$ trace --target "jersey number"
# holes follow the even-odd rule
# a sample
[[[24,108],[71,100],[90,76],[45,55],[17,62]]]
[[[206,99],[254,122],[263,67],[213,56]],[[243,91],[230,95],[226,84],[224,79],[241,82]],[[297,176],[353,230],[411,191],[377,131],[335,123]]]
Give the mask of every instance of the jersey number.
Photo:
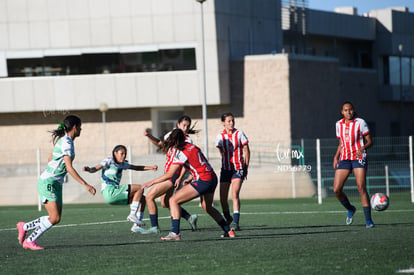
[[[206,171],[210,171],[209,172],[211,171],[210,166],[209,166],[207,161],[200,151],[198,152],[199,164],[200,162],[201,166],[205,166],[206,167]]]

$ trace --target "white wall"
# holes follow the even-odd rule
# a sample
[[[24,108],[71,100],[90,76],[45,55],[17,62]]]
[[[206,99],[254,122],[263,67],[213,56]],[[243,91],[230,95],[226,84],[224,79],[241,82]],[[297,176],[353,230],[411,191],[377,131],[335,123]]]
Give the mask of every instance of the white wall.
[[[183,71],[177,72],[134,73],[120,74],[85,75],[67,76],[11,78],[0,79],[0,92],[2,99],[0,103],[0,112],[50,111],[65,110],[80,110],[97,109],[100,103],[106,102],[110,108],[128,108],[162,106],[185,106],[200,105],[201,97],[197,92],[199,83],[196,71]],[[211,104],[220,104],[219,98],[210,93],[207,101]]]
[[[96,109],[100,102],[107,102],[111,108],[181,106],[202,105],[202,56],[200,3],[193,1],[171,0],[28,0],[0,0],[0,67],[7,57],[23,58],[73,52],[91,52],[120,51],[154,49],[165,49],[190,45],[196,48],[197,71],[101,75],[10,78],[0,78],[0,95],[3,99],[0,105],[0,112],[24,112],[31,111]],[[215,18],[214,13],[214,1],[208,1],[203,5],[204,9],[207,93],[207,104],[228,104],[228,97],[221,94],[229,94],[228,73],[220,74],[217,51]],[[0,68],[0,77],[7,75]]]

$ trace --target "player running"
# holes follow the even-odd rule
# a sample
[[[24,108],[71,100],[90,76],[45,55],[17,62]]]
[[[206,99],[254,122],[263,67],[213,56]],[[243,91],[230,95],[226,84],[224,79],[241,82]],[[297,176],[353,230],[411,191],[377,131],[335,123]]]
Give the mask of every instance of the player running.
[[[158,169],[158,165],[148,166],[138,166],[131,164],[130,165],[126,159],[127,153],[127,148],[123,145],[116,145],[112,152],[112,156],[105,159],[98,165],[91,167],[85,166],[82,170],[92,173],[102,170],[101,177],[101,192],[106,203],[112,205],[125,205],[130,204],[130,213],[127,217],[127,220],[134,223],[131,229],[132,232],[144,233],[146,230],[142,227],[144,224],[142,220],[143,218],[145,207],[145,196],[143,196],[143,190],[139,184],[132,184],[120,185],[123,170],[129,169],[139,171],[151,170],[155,171]]]
[[[374,224],[371,217],[371,212],[370,201],[366,186],[367,155],[366,151],[372,144],[371,137],[367,123],[362,119],[357,117],[351,102],[347,101],[343,103],[341,111],[343,118],[336,122],[336,135],[339,140],[339,144],[333,160],[333,168],[336,169],[334,179],[333,190],[337,198],[344,207],[348,210],[346,220],[347,225],[352,224],[354,215],[356,211],[355,206],[351,205],[346,195],[343,191],[344,184],[353,169],[362,204],[366,222],[366,228],[373,228]]]
[[[217,177],[213,169],[199,148],[191,143],[187,143],[184,132],[179,129],[175,129],[163,145],[163,152],[171,151],[168,162],[172,162],[169,170],[163,175],[147,183],[143,184],[143,188],[147,188],[153,185],[156,185],[172,178],[179,169],[184,166],[191,172],[191,176],[184,181],[184,186],[170,198],[170,209],[172,220],[172,228],[170,233],[161,239],[166,241],[173,240],[181,240],[180,229],[180,220],[181,214],[180,205],[199,196],[203,197],[202,204],[203,208],[217,223],[224,231],[223,237],[235,237],[234,233],[221,215],[212,205],[215,189],[217,185]]]
[[[219,149],[222,160],[222,164],[220,178],[220,200],[224,216],[226,219],[232,230],[240,230],[239,224],[240,218],[240,209],[241,205],[240,200],[240,192],[243,182],[247,176],[250,157],[250,151],[247,137],[244,132],[235,128],[235,123],[233,113],[224,113],[221,117],[222,125],[224,126],[224,130],[216,136],[216,147]],[[233,218],[230,214],[228,200],[228,196],[230,185],[232,186]]]
[[[158,197],[161,197],[161,205],[165,208],[169,208],[169,200],[173,193],[178,188],[185,173],[185,169],[178,169],[172,178],[153,186],[146,194],[146,201],[150,218],[151,226],[147,233],[160,233],[158,221],[158,212],[157,205],[155,201]],[[191,127],[191,117],[184,115],[178,119],[176,126],[185,133],[185,141],[189,143],[193,143],[190,135],[198,132]],[[188,221],[193,231],[197,230],[197,226],[198,216],[195,214],[189,214],[185,209],[181,207],[181,216]],[[148,137],[150,141],[161,149],[164,142],[154,136],[145,130],[144,135]],[[171,157],[167,151],[167,160],[164,168],[166,174],[172,164],[168,160]],[[164,141],[169,137],[172,131],[171,131],[164,135]]]
[[[49,157],[46,170],[41,174],[38,180],[38,190],[41,200],[44,205],[48,215],[40,217],[28,223],[22,222],[17,222],[17,228],[19,232],[18,237],[19,242],[25,249],[38,250],[43,250],[44,248],[38,245],[36,241],[47,231],[55,225],[59,223],[62,215],[62,186],[67,172],[77,181],[84,186],[87,191],[93,195],[96,193],[96,189],[85,181],[77,172],[72,165],[72,163],[75,157],[74,140],[81,135],[81,121],[79,117],[71,115],[66,117],[56,130],[51,131],[54,145],[53,154]],[[30,236],[26,238],[27,232],[33,230]]]

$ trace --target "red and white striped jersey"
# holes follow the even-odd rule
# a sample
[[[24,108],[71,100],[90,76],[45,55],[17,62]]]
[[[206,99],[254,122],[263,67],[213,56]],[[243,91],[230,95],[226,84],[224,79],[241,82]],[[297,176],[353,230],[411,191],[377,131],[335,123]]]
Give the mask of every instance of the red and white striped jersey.
[[[216,147],[221,151],[222,155],[222,169],[227,170],[240,170],[244,169],[245,165],[243,154],[243,146],[248,143],[248,139],[244,132],[240,130],[234,129],[231,134],[227,134],[226,130],[217,135],[216,142]]]
[[[174,157],[177,149],[175,148],[170,148],[167,153],[166,156],[167,158],[164,169],[164,172],[167,173],[171,166],[173,162]],[[180,170],[181,170],[180,168],[179,171],[177,171],[178,174]]]
[[[198,147],[194,144],[186,143],[186,144],[183,150],[174,149],[174,156],[172,164],[179,165],[184,165],[191,173],[193,177],[194,181],[200,180],[207,181],[211,180],[216,177],[216,175],[213,169],[204,155]]]
[[[166,159],[167,159],[164,169],[165,174],[169,169],[172,163],[173,158],[175,154],[175,148],[170,148],[166,155]],[[187,134],[185,134],[185,142],[193,144],[193,141],[189,135]],[[171,134],[173,130],[164,135],[164,141],[168,139],[168,138]],[[178,176],[181,172],[181,168],[177,170],[177,171]]]
[[[342,142],[342,146],[339,160],[356,160],[358,159],[356,155],[357,151],[364,146],[364,136],[369,135],[369,129],[367,123],[363,119],[359,118],[355,118],[347,123],[346,124],[344,118],[336,122],[336,135]],[[359,157],[361,159],[366,157],[366,151],[364,151],[363,155]]]

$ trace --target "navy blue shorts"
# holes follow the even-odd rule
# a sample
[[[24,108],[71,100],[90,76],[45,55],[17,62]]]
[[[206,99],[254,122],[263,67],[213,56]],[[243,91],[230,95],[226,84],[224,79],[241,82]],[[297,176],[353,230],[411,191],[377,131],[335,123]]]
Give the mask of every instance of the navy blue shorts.
[[[174,185],[176,180],[178,179],[179,175],[180,174],[175,173],[171,179],[168,180]]]
[[[213,179],[209,181],[205,181],[201,180],[195,181],[191,183],[191,186],[196,189],[197,192],[201,195],[208,193],[214,193],[217,185],[217,177],[214,177]]]
[[[358,160],[343,160],[338,163],[338,165],[337,169],[351,170],[355,168],[367,168],[368,164],[367,160],[365,159],[360,159]]]
[[[243,180],[245,178],[245,174],[244,170],[227,170],[221,169],[220,178],[220,182],[229,182],[229,183],[234,179],[239,179]]]

